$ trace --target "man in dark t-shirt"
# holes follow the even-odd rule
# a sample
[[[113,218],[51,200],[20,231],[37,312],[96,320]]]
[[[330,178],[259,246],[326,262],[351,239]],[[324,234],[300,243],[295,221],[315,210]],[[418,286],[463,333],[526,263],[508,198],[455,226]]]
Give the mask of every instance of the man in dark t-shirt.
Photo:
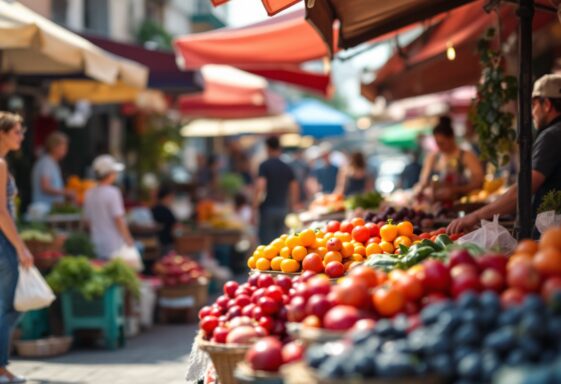
[[[299,188],[293,170],[287,164],[280,159],[281,151],[279,141],[277,137],[271,137],[266,140],[268,159],[261,163],[259,167],[258,178],[256,182],[255,200],[253,205],[254,209],[254,217],[259,217],[259,237],[262,244],[267,244],[284,233],[285,228],[284,221],[289,211],[297,207],[298,203]]]
[[[173,249],[174,239],[173,232],[178,222],[173,212],[170,208],[173,200],[173,191],[166,187],[161,187],[158,193],[158,203],[151,209],[154,221],[159,225],[158,237],[163,255]]]
[[[532,211],[534,218],[545,194],[551,191],[561,190],[561,157],[559,153],[561,146],[561,75],[550,74],[542,77],[535,82],[532,97],[532,115],[534,124],[538,131],[533,147],[532,160],[532,188],[533,196]],[[455,233],[469,230],[483,219],[489,219],[495,214],[516,213],[517,193],[517,185],[513,185],[503,196],[494,202],[460,219],[454,220],[448,227],[448,232]]]

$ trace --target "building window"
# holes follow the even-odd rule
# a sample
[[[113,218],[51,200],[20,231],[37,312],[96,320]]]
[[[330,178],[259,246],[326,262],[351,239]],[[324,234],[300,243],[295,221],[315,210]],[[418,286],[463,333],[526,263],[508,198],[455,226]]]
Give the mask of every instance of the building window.
[[[52,0],[51,5],[51,16],[54,23],[61,25],[67,25],[67,16],[68,0]]]
[[[91,32],[104,36],[109,36],[109,23],[108,0],[84,0],[84,26],[85,30]]]

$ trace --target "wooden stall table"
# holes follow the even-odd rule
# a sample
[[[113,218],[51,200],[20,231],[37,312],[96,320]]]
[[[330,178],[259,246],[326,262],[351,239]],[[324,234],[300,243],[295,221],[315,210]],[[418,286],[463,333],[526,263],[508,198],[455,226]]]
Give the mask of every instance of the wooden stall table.
[[[31,221],[38,223],[46,225],[51,231],[74,232],[79,231],[81,228],[82,215],[79,212],[74,214],[57,214],[49,215],[43,218],[35,218]]]

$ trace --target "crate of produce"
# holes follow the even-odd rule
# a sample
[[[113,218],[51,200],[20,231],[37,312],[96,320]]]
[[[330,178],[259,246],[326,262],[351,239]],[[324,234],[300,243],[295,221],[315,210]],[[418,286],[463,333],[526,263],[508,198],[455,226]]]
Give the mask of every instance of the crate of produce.
[[[64,336],[66,337],[51,337],[42,339],[25,341],[20,340],[15,342],[15,347],[18,355],[22,357],[31,358],[41,358],[58,356],[68,352],[72,344],[72,337]]]
[[[277,373],[272,373],[261,371],[256,371],[251,368],[246,362],[241,362],[236,368],[234,375],[235,379],[241,384],[283,384],[283,379],[281,375]]]
[[[115,349],[119,346],[123,346],[125,342],[124,335],[125,318],[124,313],[124,297],[123,288],[117,285],[113,285],[104,292],[103,296],[89,300],[85,298],[78,291],[70,291],[62,293],[61,298],[64,327],[66,335],[71,336],[76,330],[87,329],[98,329],[102,331],[106,347],[110,349]]]
[[[199,333],[197,342],[200,349],[206,353],[207,353],[212,362],[217,374],[220,384],[237,384],[234,374],[237,365],[243,361],[246,353],[249,348],[247,345],[238,345],[213,343],[204,339]]]

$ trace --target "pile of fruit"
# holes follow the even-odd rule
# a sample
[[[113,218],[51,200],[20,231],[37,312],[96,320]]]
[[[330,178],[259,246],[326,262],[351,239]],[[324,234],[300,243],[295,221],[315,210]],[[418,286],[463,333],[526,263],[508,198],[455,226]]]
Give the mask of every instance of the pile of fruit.
[[[501,307],[500,297],[494,292],[488,291],[478,296],[472,293],[467,293],[454,302],[446,300],[427,307],[420,313],[420,321],[413,321],[404,316],[399,316],[392,320],[381,320],[373,326],[353,331],[346,342],[311,347],[305,356],[309,366],[317,370],[320,376],[331,379],[351,378],[398,378],[433,375],[458,383],[489,383],[501,367],[551,363],[561,352],[561,296],[559,291],[547,304],[537,295],[529,295],[520,306],[507,308]],[[534,381],[546,383],[555,381]]]
[[[187,256],[182,256],[172,253],[159,260],[154,266],[154,273],[160,277],[165,287],[174,287],[186,285],[197,282],[199,278],[208,277],[208,274],[202,266]]]
[[[339,212],[345,210],[345,200],[343,195],[334,193],[332,194],[319,194],[310,204],[310,211],[320,213],[320,214],[327,213]]]
[[[397,209],[393,207],[388,207],[379,212],[367,212],[364,217],[367,222],[372,222],[380,225],[390,220],[395,222],[404,221],[408,221],[412,223],[416,233],[420,233],[422,229],[429,228],[433,226],[434,215],[423,211],[405,207]]]
[[[93,188],[96,186],[96,182],[94,180],[82,179],[74,175],[69,177],[67,183],[66,188],[71,191],[75,193],[77,203],[81,205],[84,201],[85,195],[88,190]]]

